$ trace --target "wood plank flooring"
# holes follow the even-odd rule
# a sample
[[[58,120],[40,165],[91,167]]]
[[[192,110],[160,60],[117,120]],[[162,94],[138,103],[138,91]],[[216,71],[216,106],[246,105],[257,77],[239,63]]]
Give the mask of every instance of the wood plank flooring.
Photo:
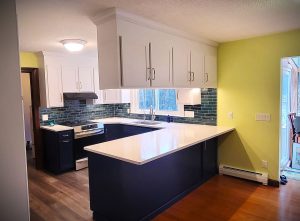
[[[277,188],[264,186],[251,182],[224,176],[216,176],[191,193],[155,218],[154,221],[247,221],[300,221],[300,181],[296,181],[290,180],[288,185]],[[89,208],[88,177],[88,170],[86,169],[74,172],[70,172],[56,176],[34,169],[30,163],[28,166],[31,221],[61,221],[92,220],[92,213]]]

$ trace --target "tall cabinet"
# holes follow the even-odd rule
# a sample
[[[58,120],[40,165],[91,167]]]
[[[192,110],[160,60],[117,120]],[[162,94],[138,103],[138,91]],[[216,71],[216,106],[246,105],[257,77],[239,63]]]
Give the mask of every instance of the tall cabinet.
[[[165,88],[180,87],[191,88],[216,87],[216,57],[217,51],[215,42],[203,43],[196,38],[183,32],[135,15],[127,13],[115,8],[104,11],[94,18],[94,22],[97,26],[98,32],[98,41],[100,89],[106,89],[129,88]]]

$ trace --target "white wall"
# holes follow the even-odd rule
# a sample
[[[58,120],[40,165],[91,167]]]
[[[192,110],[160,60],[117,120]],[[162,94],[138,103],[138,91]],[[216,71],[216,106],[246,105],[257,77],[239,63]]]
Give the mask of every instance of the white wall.
[[[0,40],[0,103],[0,120],[1,124],[0,143],[0,175],[1,179],[0,188],[0,220],[11,220],[18,221],[29,220],[27,168],[26,161],[24,135],[24,127],[22,106],[20,74],[17,24],[15,0],[0,0],[0,25],[1,29]]]

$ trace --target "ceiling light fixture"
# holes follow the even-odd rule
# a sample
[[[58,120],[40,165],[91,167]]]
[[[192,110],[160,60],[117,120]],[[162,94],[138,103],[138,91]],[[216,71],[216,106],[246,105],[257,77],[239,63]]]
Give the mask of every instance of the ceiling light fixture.
[[[81,51],[86,43],[88,43],[84,40],[78,39],[65,39],[61,41],[60,41],[68,51],[72,52]]]

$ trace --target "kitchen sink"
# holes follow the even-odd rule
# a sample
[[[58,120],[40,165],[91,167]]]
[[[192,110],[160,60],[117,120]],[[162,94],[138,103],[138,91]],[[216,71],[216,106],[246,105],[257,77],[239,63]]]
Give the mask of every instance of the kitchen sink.
[[[161,123],[162,122],[152,121],[147,120],[144,120],[140,121],[135,121],[134,123],[138,124],[151,125],[156,125]]]

